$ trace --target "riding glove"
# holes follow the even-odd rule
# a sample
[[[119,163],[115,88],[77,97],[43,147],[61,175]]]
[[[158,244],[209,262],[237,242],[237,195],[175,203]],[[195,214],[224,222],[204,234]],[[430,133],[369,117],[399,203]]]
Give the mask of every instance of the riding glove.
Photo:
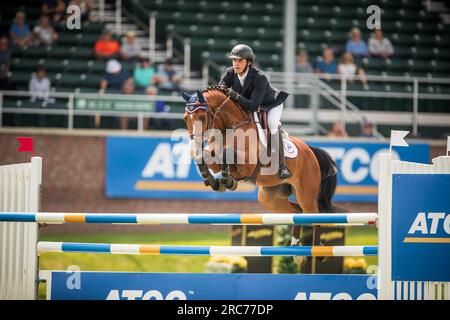
[[[230,88],[229,88],[227,92],[227,94],[233,101],[237,101],[239,97],[239,94],[235,91]]]

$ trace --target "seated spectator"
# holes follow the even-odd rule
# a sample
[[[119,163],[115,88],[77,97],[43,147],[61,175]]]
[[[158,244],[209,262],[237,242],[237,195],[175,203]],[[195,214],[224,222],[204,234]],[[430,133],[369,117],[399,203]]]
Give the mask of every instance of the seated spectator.
[[[350,36],[351,38],[347,41],[346,46],[346,51],[350,53],[354,56],[367,56],[368,54],[368,49],[366,44],[364,40],[361,39],[361,33],[359,29],[360,28],[355,27],[351,29]]]
[[[315,72],[324,75],[326,80],[330,80],[331,79],[330,74],[336,74],[337,72],[337,65],[334,57],[334,53],[332,49],[331,48],[328,48],[324,49],[322,58],[316,64],[315,68]]]
[[[120,45],[118,41],[113,39],[110,32],[106,31],[101,37],[95,44],[94,51],[95,56],[100,59],[103,58],[110,59],[114,59],[119,57],[120,47]]]
[[[313,73],[313,69],[311,65],[308,61],[308,57],[307,52],[302,50],[298,55],[297,57],[296,72],[299,73]]]
[[[29,26],[25,22],[25,13],[22,11],[17,11],[15,19],[9,30],[13,45],[14,45],[20,48],[23,48],[31,44],[32,36]]]
[[[145,58],[141,58],[139,61],[139,65],[134,69],[133,74],[133,78],[135,83],[137,87],[141,88],[145,88],[144,89],[153,84],[153,78],[155,74],[155,69],[150,63],[149,59]]]
[[[100,87],[101,93],[108,89],[110,89],[118,91],[122,90],[124,84],[129,78],[130,80],[130,75],[128,71],[122,69],[122,65],[116,60],[109,60],[106,67],[106,73],[103,77],[100,83]]]
[[[374,131],[374,127],[372,123],[366,120],[362,125],[361,130],[360,137],[374,137],[376,136]]]
[[[367,83],[367,79],[366,79],[364,70],[360,67],[357,66],[353,61],[353,57],[350,53],[346,52],[342,56],[341,62],[339,63],[338,68],[338,73],[352,83],[354,75],[358,75],[361,82],[366,90],[370,89],[369,88]]]
[[[81,12],[81,21],[90,21],[91,19],[91,12],[93,8],[92,2],[89,0],[71,0],[68,6],[73,5],[75,5],[79,7]]]
[[[136,60],[140,57],[141,51],[141,46],[137,43],[134,32],[130,31],[131,32],[128,32],[122,44],[121,51],[121,56],[123,60]]]
[[[333,125],[331,129],[327,135],[327,137],[337,137],[344,138],[348,137],[348,135],[344,127],[343,126],[341,121],[336,121]]]
[[[125,94],[132,94],[136,91],[135,90],[134,84],[132,78],[128,78],[123,84],[122,89],[122,93]],[[128,128],[128,124],[130,119],[127,117],[122,117],[124,116],[120,117],[120,128],[123,130],[127,130]]]
[[[103,93],[107,90],[114,92],[119,92],[123,89],[124,85],[129,78],[130,80],[130,75],[128,71],[122,69],[121,64],[116,60],[110,60],[107,64],[106,69],[106,73],[103,77],[100,83],[100,88],[99,93]],[[101,118],[99,114],[95,114],[95,126],[97,129],[100,125]]]
[[[58,35],[50,24],[49,22],[49,18],[46,16],[42,16],[39,21],[39,25],[35,26],[34,30],[33,31],[35,43],[37,45],[41,44],[46,46],[51,44],[58,39]]]
[[[43,0],[42,10],[42,14],[50,17],[53,21],[54,22],[59,22],[64,15],[66,10],[66,5],[65,1],[61,0]]]
[[[181,77],[179,76],[174,68],[173,63],[171,59],[167,59],[163,67],[157,73],[154,77],[154,82],[157,86],[159,90],[172,91],[176,91],[180,89],[179,85],[181,81]]]
[[[11,51],[9,48],[9,42],[8,38],[4,36],[0,38],[0,90],[5,90],[9,89],[8,73],[9,73],[11,62]]]
[[[34,103],[38,101],[42,102],[45,107],[50,101],[50,95],[51,83],[50,79],[46,75],[46,71],[44,67],[39,67],[36,71],[35,75],[30,79],[29,83],[29,87],[30,101]]]
[[[373,56],[378,56],[383,58],[386,59],[393,55],[394,51],[394,49],[389,39],[383,37],[383,34],[381,29],[376,29],[374,32],[373,36],[369,39],[369,53]]]

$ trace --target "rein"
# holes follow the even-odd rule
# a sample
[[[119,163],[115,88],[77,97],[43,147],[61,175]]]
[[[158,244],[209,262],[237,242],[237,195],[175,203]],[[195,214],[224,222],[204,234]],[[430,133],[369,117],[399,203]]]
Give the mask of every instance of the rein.
[[[208,124],[207,128],[209,129],[213,128],[216,116],[218,115],[218,113],[222,111],[222,112],[229,117],[231,115],[224,110],[222,110],[222,107],[227,103],[230,98],[229,95],[219,106],[215,111],[213,114],[210,110],[206,113],[212,118],[211,125],[210,127],[209,122],[208,120]],[[249,124],[254,124],[259,123],[259,121],[255,121],[250,118],[239,122],[237,124],[232,122],[230,130],[231,129],[235,130],[241,126]],[[244,112],[244,113],[247,117],[247,113]]]

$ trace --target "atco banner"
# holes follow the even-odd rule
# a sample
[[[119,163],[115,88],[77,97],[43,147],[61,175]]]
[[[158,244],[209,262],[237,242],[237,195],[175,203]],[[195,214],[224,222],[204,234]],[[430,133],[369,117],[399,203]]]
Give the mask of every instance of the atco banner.
[[[251,184],[241,182],[236,191],[220,193],[205,187],[194,161],[190,159],[189,147],[186,141],[173,141],[168,137],[108,137],[106,152],[106,193],[107,197],[178,199],[231,200],[257,200],[257,188]],[[339,167],[338,184],[335,201],[364,201],[377,202],[378,169],[379,154],[389,151],[388,143],[346,142],[336,142],[307,140],[307,144],[325,149],[336,161]],[[429,144],[412,144],[407,148],[394,148],[393,157],[401,160],[424,163],[429,163]]]
[[[375,300],[377,295],[376,282],[376,275],[331,275],[267,274],[191,274],[108,272],[75,272],[53,271],[46,276],[47,284],[50,288],[47,299],[56,300],[333,300]]]
[[[392,225],[392,279],[404,281],[439,281],[446,282],[450,281],[450,200],[449,196],[450,188],[450,174],[397,174],[393,176]],[[433,190],[433,192],[424,192],[424,190]]]

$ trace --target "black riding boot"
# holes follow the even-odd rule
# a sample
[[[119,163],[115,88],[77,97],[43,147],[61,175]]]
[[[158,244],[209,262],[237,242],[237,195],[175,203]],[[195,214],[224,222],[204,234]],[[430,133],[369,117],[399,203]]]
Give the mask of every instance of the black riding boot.
[[[271,140],[274,145],[272,147],[272,152],[278,152],[279,154],[279,164],[278,177],[280,180],[284,180],[289,178],[293,175],[292,174],[285,164],[284,150],[284,146],[283,141],[281,130],[278,130],[278,134],[277,132],[278,137],[273,137],[275,138]]]

